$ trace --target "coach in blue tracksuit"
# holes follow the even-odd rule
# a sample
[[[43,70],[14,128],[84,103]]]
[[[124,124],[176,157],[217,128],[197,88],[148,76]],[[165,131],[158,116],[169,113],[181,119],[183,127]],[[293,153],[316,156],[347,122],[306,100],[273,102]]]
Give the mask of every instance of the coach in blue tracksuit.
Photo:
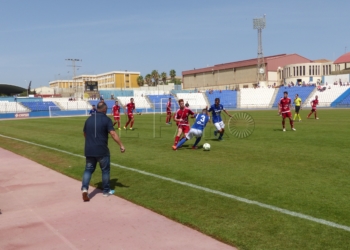
[[[99,163],[102,172],[102,176],[103,196],[108,196],[114,194],[114,190],[110,190],[110,152],[108,146],[108,134],[110,134],[115,142],[119,144],[121,153],[125,153],[125,149],[119,137],[116,133],[113,126],[111,119],[106,115],[107,110],[107,106],[105,102],[100,102],[97,106],[97,110],[95,115],[91,116],[86,120],[83,131],[85,138],[85,151],[86,163],[85,170],[83,175],[82,184],[81,191],[82,189],[82,196],[84,201],[89,201],[90,199],[88,194],[88,190],[91,177],[96,168],[97,162]]]

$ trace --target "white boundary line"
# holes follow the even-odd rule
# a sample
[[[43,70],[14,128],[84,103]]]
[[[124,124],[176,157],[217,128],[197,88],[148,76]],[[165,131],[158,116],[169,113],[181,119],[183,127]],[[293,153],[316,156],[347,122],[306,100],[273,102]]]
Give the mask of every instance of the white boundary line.
[[[159,179],[164,180],[178,184],[207,192],[239,201],[245,203],[259,206],[260,207],[272,210],[280,213],[307,220],[335,228],[341,229],[350,232],[350,227],[322,219],[316,218],[311,216],[281,208],[259,202],[257,201],[251,200],[230,194],[215,190],[189,183],[180,181],[170,178],[166,177],[140,170],[124,166],[111,162],[111,165],[119,168],[139,173],[145,175],[154,177]],[[70,155],[82,158],[86,157],[81,155],[76,154],[66,151],[51,147],[31,142],[7,136],[0,134],[1,137],[22,142],[40,147],[49,149]]]

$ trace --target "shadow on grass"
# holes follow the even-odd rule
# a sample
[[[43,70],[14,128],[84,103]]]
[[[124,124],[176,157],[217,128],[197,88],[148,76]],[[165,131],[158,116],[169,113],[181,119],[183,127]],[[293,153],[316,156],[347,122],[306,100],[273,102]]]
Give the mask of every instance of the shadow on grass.
[[[130,186],[127,186],[119,182],[118,183],[118,179],[111,179],[110,182],[110,186],[111,190],[113,190],[117,188],[117,187],[122,188],[127,188]],[[96,188],[90,193],[89,194],[90,199],[94,197],[96,195],[100,193],[102,194],[102,182],[97,182],[99,183],[95,183]]]
[[[273,129],[273,131],[277,131],[281,132],[283,130],[281,129]]]

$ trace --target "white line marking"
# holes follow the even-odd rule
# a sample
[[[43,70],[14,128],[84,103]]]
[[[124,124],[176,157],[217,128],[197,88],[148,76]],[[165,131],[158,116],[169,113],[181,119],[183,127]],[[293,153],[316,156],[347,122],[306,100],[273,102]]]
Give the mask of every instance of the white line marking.
[[[257,201],[251,200],[230,194],[200,186],[166,177],[140,170],[120,165],[115,163],[111,163],[111,165],[119,168],[139,173],[145,175],[154,177],[159,179],[168,181],[185,186],[193,188],[232,199],[249,204],[251,204],[285,214],[295,217],[315,222],[321,224],[340,229],[350,232],[350,227],[322,219],[316,218],[311,216],[281,208],[266,204]],[[51,147],[31,142],[23,140],[16,138],[10,137],[0,134],[0,136],[9,139],[18,141],[48,149],[71,155],[82,158],[86,157],[81,155],[76,154],[66,151]]]

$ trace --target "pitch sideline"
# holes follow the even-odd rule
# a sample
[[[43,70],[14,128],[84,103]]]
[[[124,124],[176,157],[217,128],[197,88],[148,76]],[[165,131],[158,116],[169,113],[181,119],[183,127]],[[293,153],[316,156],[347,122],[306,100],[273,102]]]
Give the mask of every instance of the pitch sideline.
[[[257,201],[251,200],[230,194],[215,190],[189,183],[180,181],[170,178],[140,170],[124,166],[111,162],[111,165],[119,168],[135,172],[163,180],[169,181],[177,184],[193,188],[214,194],[232,199],[249,204],[257,205],[257,206],[275,211],[280,213],[307,220],[332,227],[344,230],[350,232],[350,227],[322,219],[316,218],[311,216],[281,208],[259,202]],[[76,154],[63,150],[31,142],[7,136],[0,134],[1,137],[21,142],[48,149],[56,151],[78,157],[85,158],[85,156]]]

